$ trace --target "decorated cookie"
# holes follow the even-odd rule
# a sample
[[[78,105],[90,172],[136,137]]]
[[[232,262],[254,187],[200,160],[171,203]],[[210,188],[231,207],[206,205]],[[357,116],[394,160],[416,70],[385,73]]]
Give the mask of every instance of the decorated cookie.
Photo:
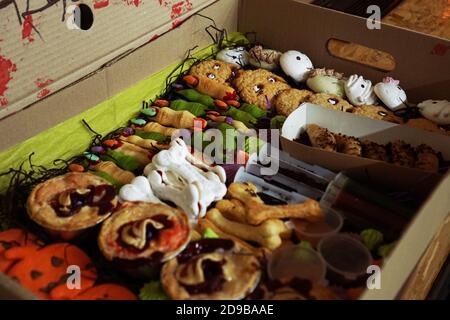
[[[281,52],[274,50],[270,49],[266,49],[261,46],[256,46],[249,50],[249,64],[256,68],[260,68],[265,69],[271,71],[278,68],[280,62]]]
[[[395,123],[399,123],[399,124],[403,122],[401,118],[394,115],[394,113],[389,110],[388,110],[381,106],[371,105],[359,105],[361,106],[357,106],[350,110],[351,113],[371,118],[371,119],[387,121]]]
[[[390,152],[392,159],[392,163],[401,166],[411,167],[410,168],[414,167],[415,161],[415,153],[413,148],[408,144],[403,141],[396,141],[392,143],[389,143],[388,148]]]
[[[291,50],[284,53],[283,54],[280,59],[280,64],[285,74],[292,78],[296,82],[298,83],[306,81],[310,71],[314,68],[312,63],[308,56],[298,51]]]
[[[261,276],[261,266],[257,257],[242,247],[235,241],[228,239],[203,239],[198,241],[191,242],[181,254],[166,263],[161,270],[161,280],[164,290],[172,299],[181,300],[235,300],[242,299],[249,295],[257,285]]]
[[[303,103],[309,100],[309,98],[314,94],[310,91],[306,90],[302,90],[291,88],[293,89],[287,89],[280,92],[275,98],[274,103],[277,113],[286,116],[286,117],[295,110]]]
[[[372,82],[370,80],[366,80],[361,76],[356,75],[352,75],[345,83],[344,87],[346,95],[348,99],[352,104],[357,106],[364,105],[373,105],[376,103],[377,99],[372,86]]]
[[[405,92],[399,85],[400,82],[390,77],[387,77],[382,80],[384,81],[375,85],[374,90],[375,93],[382,102],[390,109],[394,111],[402,108],[406,107],[407,97]]]
[[[286,89],[291,88],[284,79],[264,69],[260,69],[256,70],[240,71],[233,82],[233,84],[239,94],[245,102],[252,104],[258,105],[261,109],[266,110],[270,109],[277,94]]]
[[[317,93],[323,93],[332,94],[340,97],[344,97],[345,95],[343,76],[343,74],[335,72],[333,69],[313,69],[310,73],[308,78],[306,82],[307,86],[313,91]]]
[[[350,104],[344,99],[338,96],[330,94],[324,93],[318,93],[320,94],[316,94],[311,97],[309,102],[331,109],[346,112],[348,112],[352,110],[353,106]]]
[[[427,100],[417,105],[422,115],[429,120],[430,120],[439,125],[450,125],[450,101],[444,100]]]
[[[245,49],[244,47],[237,47],[235,48],[228,48],[224,49],[217,53],[216,58],[218,60],[231,64],[233,64],[239,67],[244,67],[248,65],[249,61],[249,54]]]
[[[240,67],[235,64],[217,60],[203,60],[198,63],[194,64],[190,69],[189,74],[198,77],[206,77],[216,82],[223,84],[229,84],[235,75],[236,70]]]

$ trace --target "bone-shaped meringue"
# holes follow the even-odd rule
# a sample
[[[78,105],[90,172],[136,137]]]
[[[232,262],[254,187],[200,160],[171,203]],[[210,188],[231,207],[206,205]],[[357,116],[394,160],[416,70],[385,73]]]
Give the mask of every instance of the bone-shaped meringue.
[[[147,178],[143,176],[138,176],[132,180],[130,184],[127,184],[122,187],[119,192],[119,196],[122,201],[129,201],[134,202],[138,201],[154,203],[162,203],[153,193],[149,182]]]

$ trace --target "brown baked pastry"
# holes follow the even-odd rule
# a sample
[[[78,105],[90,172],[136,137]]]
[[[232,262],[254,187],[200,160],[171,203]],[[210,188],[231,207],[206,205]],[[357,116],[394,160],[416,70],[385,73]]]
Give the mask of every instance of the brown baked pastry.
[[[427,119],[423,118],[418,118],[416,119],[411,119],[406,122],[406,125],[411,127],[420,129],[436,133],[438,133],[446,135],[447,134],[445,130],[440,128],[437,124]]]
[[[164,265],[161,271],[161,282],[165,292],[173,299],[180,300],[235,300],[242,299],[249,295],[257,285],[261,276],[261,268],[259,260],[252,254],[241,247],[235,241],[228,239],[205,239],[189,243],[185,250],[179,254],[176,258],[169,261]]]
[[[141,261],[144,260],[148,262],[157,263],[164,262],[172,258],[184,249],[189,240],[190,232],[190,227],[187,215],[181,210],[162,204],[135,202],[132,203],[128,202],[109,219],[103,223],[98,239],[99,248],[105,257],[109,260]]]
[[[110,161],[101,161],[97,163],[93,165],[92,165],[90,169],[108,174],[108,175],[122,185],[130,183],[135,177],[135,176],[132,172],[125,170],[124,170],[117,166],[114,162]]]
[[[35,222],[66,240],[71,239],[82,231],[99,223],[106,219],[113,211],[116,208],[118,201],[114,187],[104,179],[95,175],[88,173],[71,172],[51,179],[37,185],[30,194],[27,201],[27,211],[30,218]]]
[[[352,109],[348,111],[351,112],[351,113],[371,118],[371,119],[387,121],[389,122],[401,124],[403,122],[401,118],[394,115],[394,113],[381,106],[369,105],[362,105],[360,106],[356,106]]]
[[[336,151],[336,141],[335,137],[330,131],[315,124],[309,124],[306,129],[307,134],[310,140],[312,146],[328,151]]]
[[[375,160],[388,162],[389,160],[387,153],[386,147],[383,145],[378,144],[374,142],[368,141],[363,141],[362,144],[362,155],[363,157]]]
[[[415,168],[416,168],[427,171],[437,172],[439,169],[439,159],[437,153],[429,146],[424,144],[420,144],[416,149],[416,157]]]
[[[345,112],[349,112],[352,110],[353,106],[348,102],[344,99],[336,95],[329,94],[325,93],[320,93],[316,94],[311,97],[309,102],[331,109]]]
[[[201,77],[203,76],[222,84],[226,84],[229,85],[237,73],[235,72],[240,68],[236,65],[225,62],[217,60],[203,60],[198,63],[194,64],[190,69],[189,74],[197,77]]]
[[[362,148],[361,143],[358,139],[344,135],[340,134],[335,134],[334,136],[336,140],[337,151],[348,155],[356,156],[360,157],[362,154]]]
[[[292,89],[287,89],[280,92],[275,98],[274,103],[277,113],[283,115],[287,117],[303,103],[308,101],[313,94],[310,90],[302,90],[291,88]]]
[[[267,104],[266,97],[272,107],[273,106],[275,97],[282,91],[291,88],[284,79],[264,69],[240,71],[233,82],[233,85],[239,95],[245,102],[258,105],[261,109],[266,110],[269,108]]]
[[[390,151],[392,162],[392,163],[400,166],[413,167],[414,167],[415,161],[414,149],[408,144],[403,141],[396,141],[392,143],[389,143],[388,147]]]

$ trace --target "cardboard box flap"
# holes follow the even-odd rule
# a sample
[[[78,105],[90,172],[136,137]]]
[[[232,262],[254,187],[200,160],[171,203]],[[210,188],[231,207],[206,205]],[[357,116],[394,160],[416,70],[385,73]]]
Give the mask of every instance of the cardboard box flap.
[[[407,30],[393,26],[382,24],[380,29],[369,30],[365,19],[293,0],[245,0],[242,5],[240,13],[239,28],[241,32],[256,32],[257,40],[268,46],[282,51],[291,50],[298,50],[307,54],[311,59],[315,67],[323,67],[332,68],[347,75],[358,74],[375,82],[381,81],[383,77],[390,76],[400,80],[400,85],[406,90],[410,102],[417,103],[427,99],[450,99],[450,75],[443,70],[450,70],[450,52],[442,53],[435,48],[445,48],[450,47],[450,41]],[[365,46],[391,54],[396,59],[396,68],[389,73],[378,70],[353,62],[334,57],[327,51],[327,42],[333,38]]]
[[[21,1],[13,0],[0,1],[0,119],[10,114],[18,111],[98,69],[107,62],[156,38],[163,33],[177,26],[191,15],[215,1],[213,0],[85,0],[73,2],[54,0]],[[93,24],[89,30],[73,29],[74,25],[83,27],[87,10],[93,13]],[[73,5],[86,5],[87,9],[75,12]],[[77,12],[82,12],[81,16]]]

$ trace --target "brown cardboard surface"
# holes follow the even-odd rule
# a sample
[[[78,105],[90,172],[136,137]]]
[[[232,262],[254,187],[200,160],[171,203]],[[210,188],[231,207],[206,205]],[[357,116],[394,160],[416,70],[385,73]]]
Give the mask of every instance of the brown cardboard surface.
[[[443,70],[450,70],[450,52],[442,53],[437,48],[450,46],[450,41],[429,36],[393,26],[383,24],[380,30],[368,30],[365,19],[293,0],[245,0],[240,13],[240,31],[256,31],[258,41],[282,51],[296,49],[306,53],[311,59],[315,67],[324,67],[333,68],[348,75],[355,74],[364,75],[366,79],[379,82],[384,76],[391,76],[401,81],[401,86],[406,90],[410,102],[417,103],[427,99],[450,99],[450,74]],[[394,56],[396,63],[396,69],[389,73],[384,72],[352,62],[336,58],[330,55],[326,48],[327,41],[332,38],[338,39],[359,44],[386,52]]]
[[[179,1],[165,0],[84,0],[72,2],[56,0],[17,1],[2,1],[0,8],[0,73],[4,76],[0,85],[0,118],[18,111],[34,102],[39,100],[96,70],[109,61],[154,39],[174,27],[215,0],[183,0]],[[91,7],[94,17],[94,22],[90,30],[70,30],[66,24],[70,17],[66,11],[69,6],[82,3]]]
[[[63,121],[107,99],[128,87],[179,59],[183,58],[187,51],[196,45],[203,47],[210,44],[211,40],[204,30],[211,22],[199,16],[193,16],[176,29],[163,35],[154,41],[143,46],[112,64],[108,65],[91,75],[42,100],[38,101],[27,109],[9,116],[0,121],[0,150],[4,150],[44,130],[54,126]],[[214,18],[217,24],[231,30],[236,30],[237,20],[238,0],[226,0],[202,10],[202,14]]]

